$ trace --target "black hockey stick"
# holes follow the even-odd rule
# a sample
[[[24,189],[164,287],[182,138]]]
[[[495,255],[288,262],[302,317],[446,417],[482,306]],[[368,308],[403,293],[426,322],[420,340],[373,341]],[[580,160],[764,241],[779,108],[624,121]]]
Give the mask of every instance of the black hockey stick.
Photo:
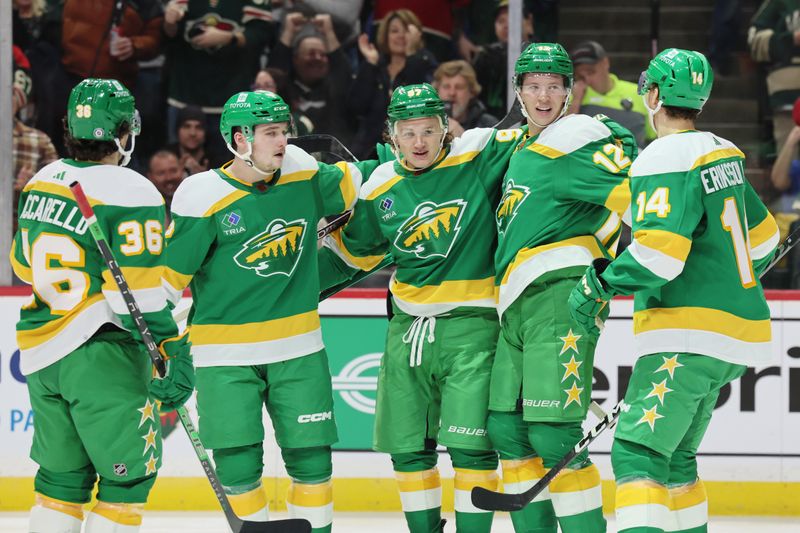
[[[311,134],[288,139],[289,143],[297,146],[310,153],[317,152],[323,152],[332,154],[344,161],[354,162],[358,160],[352,153],[339,139],[332,135],[328,134]]]
[[[523,115],[521,111],[519,100],[515,99],[512,105],[505,116],[496,124],[492,127],[496,129],[507,129],[523,120]]]
[[[306,519],[291,519],[267,522],[242,521],[233,510],[207,453],[200,440],[199,435],[185,407],[181,406],[177,412],[184,428],[190,439],[204,471],[223,510],[229,525],[234,533],[311,533],[311,524]],[[83,216],[87,221],[92,235],[106,264],[114,278],[130,314],[134,321],[144,343],[148,354],[159,375],[164,378],[166,371],[166,365],[159,352],[138,305],[133,296],[103,232],[80,184],[76,180],[70,187]]]
[[[624,399],[621,399],[609,413],[576,444],[574,448],[570,451],[533,486],[524,492],[516,494],[510,494],[494,492],[481,487],[473,487],[471,494],[471,498],[473,505],[484,510],[509,512],[521,510],[547,487],[554,478],[606,429],[612,427],[616,424],[621,410],[625,409]],[[761,273],[761,277],[778,263],[797,243],[800,238],[800,228],[798,228],[780,244],[767,267]]]

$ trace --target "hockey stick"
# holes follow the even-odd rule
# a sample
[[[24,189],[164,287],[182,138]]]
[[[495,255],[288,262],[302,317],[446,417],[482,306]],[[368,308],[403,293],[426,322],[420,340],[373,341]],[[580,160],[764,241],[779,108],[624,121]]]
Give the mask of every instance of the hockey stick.
[[[229,525],[234,533],[311,533],[311,524],[306,519],[294,519],[266,522],[245,521],[238,517],[233,510],[207,453],[200,440],[199,435],[185,407],[181,406],[177,412],[184,428],[190,439],[204,471],[223,510]],[[105,262],[116,282],[130,314],[134,321],[144,343],[148,354],[160,377],[164,377],[166,373],[166,365],[159,352],[138,305],[133,296],[103,232],[80,184],[76,180],[70,187],[83,216],[88,222],[90,231]]]
[[[510,494],[494,492],[481,487],[474,487],[471,494],[472,504],[479,508],[492,511],[504,511],[508,512],[521,510],[547,487],[554,478],[606,429],[614,426],[617,422],[620,412],[624,407],[624,399],[621,399],[607,415],[593,428],[552,468],[534,485],[524,492],[517,494]],[[780,244],[767,267],[761,273],[761,277],[778,263],[797,243],[800,238],[800,228],[798,228]]]
[[[506,114],[498,123],[492,127],[496,129],[507,129],[516,124],[522,121],[523,117],[520,106],[519,100],[515,99],[513,104]]]
[[[358,160],[352,153],[339,139],[332,135],[328,134],[311,134],[289,139],[289,143],[297,146],[308,152],[324,152],[332,154],[343,160],[353,162]]]
[[[350,279],[327,289],[320,294],[320,301],[322,301],[349,287],[384,268],[393,264],[393,259],[391,255],[387,255],[382,259],[380,263],[371,270],[367,271],[362,270],[358,272]]]

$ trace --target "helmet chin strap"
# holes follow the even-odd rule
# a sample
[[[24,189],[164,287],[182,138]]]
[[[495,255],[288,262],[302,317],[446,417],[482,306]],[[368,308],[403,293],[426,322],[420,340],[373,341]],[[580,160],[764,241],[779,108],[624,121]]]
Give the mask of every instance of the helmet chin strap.
[[[126,166],[130,163],[131,157],[135,147],[135,142],[136,134],[132,133],[130,135],[131,142],[130,143],[130,149],[125,150],[118,138],[115,138],[114,141],[117,147],[117,151],[120,155],[121,159],[118,166]]]
[[[252,154],[252,143],[246,140],[247,149],[245,153],[240,153],[233,149],[233,148],[230,144],[226,144],[227,149],[236,157],[243,160],[246,164],[258,173],[264,176],[273,175],[277,169],[263,170],[256,165],[251,156]]]
[[[548,124],[542,125],[537,122],[530,116],[518,90],[514,92],[520,105],[520,110],[524,117],[536,126],[543,129],[547,127],[564,116],[568,109],[570,103],[572,90],[567,88],[566,96],[561,111],[557,117]]]
[[[653,131],[657,131],[655,126],[654,119],[655,114],[661,109],[663,101],[659,100],[655,109],[650,109],[647,98],[647,93],[643,95],[642,94],[642,98],[644,105],[648,112],[649,123]]]

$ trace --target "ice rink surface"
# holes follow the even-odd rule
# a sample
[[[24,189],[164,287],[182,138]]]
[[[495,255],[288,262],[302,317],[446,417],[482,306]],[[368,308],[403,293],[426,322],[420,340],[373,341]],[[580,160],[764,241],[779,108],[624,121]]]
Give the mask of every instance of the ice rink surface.
[[[147,512],[140,533],[227,533],[227,527],[221,512]],[[713,517],[708,530],[713,533],[800,533],[800,517],[780,518],[754,517]],[[333,532],[342,533],[406,533],[405,523],[399,513],[335,513]],[[27,533],[27,513],[0,513],[0,533]],[[494,522],[493,533],[513,533],[511,522],[507,514],[498,514]],[[445,515],[449,520],[445,528],[445,533],[455,533],[455,525],[452,516]],[[609,521],[608,532],[616,531],[613,518],[607,517]],[[286,513],[273,513],[274,518],[286,518]]]

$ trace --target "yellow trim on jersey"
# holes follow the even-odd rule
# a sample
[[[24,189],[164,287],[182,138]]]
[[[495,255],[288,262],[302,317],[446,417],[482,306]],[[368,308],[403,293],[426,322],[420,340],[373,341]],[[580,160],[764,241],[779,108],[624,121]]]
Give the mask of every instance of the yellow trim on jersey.
[[[567,154],[556,149],[545,145],[533,142],[527,149],[551,159],[553,159],[565,156]]]
[[[386,182],[375,189],[370,193],[366,196],[366,200],[372,200],[383,194],[392,188],[395,184],[403,179],[403,176],[397,175]]]
[[[531,248],[522,248],[517,254],[514,259],[507,268],[500,284],[505,286],[512,272],[522,265],[540,253],[554,249],[570,246],[579,246],[585,248],[589,251],[593,258],[605,257],[598,244],[597,238],[594,235],[590,236],[579,236],[552,243]]]
[[[334,165],[342,171],[343,175],[340,181],[339,186],[344,204],[345,209],[349,208],[353,203],[356,197],[358,191],[356,189],[353,183],[351,172],[347,162],[341,161]]]
[[[767,217],[760,223],[754,227],[748,230],[751,248],[755,248],[760,245],[766,242],[777,233],[780,233],[775,218],[771,215],[767,213]]]
[[[622,484],[617,487],[616,494],[616,508],[650,504],[667,506],[669,501],[669,493],[666,487],[651,481],[635,481]]]
[[[690,170],[724,159],[735,157],[746,158],[743,152],[736,148],[725,148],[723,149],[715,150],[700,157],[694,162]]]
[[[294,172],[287,174],[282,174],[277,181],[276,186],[296,182],[309,180],[313,178],[317,173],[319,169],[315,169],[311,170],[303,170]]]
[[[306,484],[293,481],[289,489],[287,496],[287,503],[303,507],[323,507],[329,504],[333,501],[332,486],[332,481],[316,484]]]
[[[29,182],[29,184],[24,187],[23,192],[36,192],[52,194],[66,199],[75,202],[75,197],[72,192],[67,186],[49,182],[39,181]],[[87,199],[91,206],[105,205],[100,201],[87,195]]]
[[[20,329],[17,330],[17,339],[19,350],[25,350],[33,348],[46,342],[60,334],[74,319],[90,306],[104,299],[103,293],[99,292],[90,296],[62,317],[49,321],[37,328],[24,330]]]
[[[336,242],[337,250],[353,265],[365,271],[370,271],[382,261],[385,255],[355,256],[348,250],[342,239],[342,230],[337,230],[330,234],[331,238]]]
[[[434,489],[441,487],[441,481],[438,469],[435,468],[419,472],[395,472],[395,475],[399,492],[415,492]]]
[[[14,272],[20,279],[29,284],[32,284],[32,271],[31,267],[25,265],[18,261],[15,256],[16,246],[16,238],[12,242],[11,250],[9,256],[10,263]]]
[[[314,310],[308,312],[273,320],[243,324],[193,324],[190,329],[190,340],[195,345],[224,344],[253,343],[284,339],[314,331],[320,328],[320,321],[318,313]]]
[[[251,515],[267,507],[267,496],[263,486],[260,483],[256,489],[240,494],[228,495],[228,499],[237,516],[246,516]]]
[[[119,267],[129,286],[133,290],[154,288],[161,287],[163,267],[160,266],[156,267]],[[102,274],[104,283],[103,290],[113,290],[118,291],[118,287],[111,271],[106,269]]]
[[[456,490],[469,491],[474,487],[482,487],[491,490],[496,490],[498,485],[498,476],[496,470],[486,471],[488,470],[474,470],[458,468],[454,468],[455,473],[454,480],[454,487]]]
[[[550,485],[549,489],[551,493],[578,492],[597,486],[601,485],[601,480],[599,471],[595,465],[590,465],[585,468],[577,470],[565,469],[554,478]]]
[[[240,190],[236,190],[231,192],[210,206],[202,216],[207,218],[224,209],[228,206],[251,193]]]
[[[176,290],[182,290],[188,286],[194,275],[184,274],[180,273],[168,267],[163,267],[162,276],[167,283]]]
[[[690,250],[692,243],[690,239],[675,233],[664,230],[640,230],[635,232],[633,238],[640,244],[646,247],[660,252],[680,261],[685,262]]]
[[[742,341],[756,343],[770,342],[771,338],[771,327],[769,319],[759,320],[749,320],[721,310],[697,307],[677,307],[673,308],[655,308],[634,312],[634,333],[638,334],[650,331],[670,329],[679,330],[697,330],[718,333]]]
[[[243,185],[252,188],[253,184],[240,179],[233,175],[228,169],[233,163],[232,160],[222,166],[219,169],[219,171],[229,178]]]
[[[395,279],[389,288],[393,295],[403,301],[415,304],[427,304],[461,302],[467,302],[495,298],[494,277],[484,278],[485,279],[469,280],[445,281],[437,285],[429,285],[422,287],[418,287],[400,282]]]
[[[613,188],[606,199],[604,205],[607,209],[621,214],[625,212],[630,205],[631,201],[631,195],[629,181],[627,177],[622,182]]]
[[[434,168],[438,169],[459,165],[471,161],[481,153],[480,151],[471,151],[461,154],[447,157],[440,163]]]

